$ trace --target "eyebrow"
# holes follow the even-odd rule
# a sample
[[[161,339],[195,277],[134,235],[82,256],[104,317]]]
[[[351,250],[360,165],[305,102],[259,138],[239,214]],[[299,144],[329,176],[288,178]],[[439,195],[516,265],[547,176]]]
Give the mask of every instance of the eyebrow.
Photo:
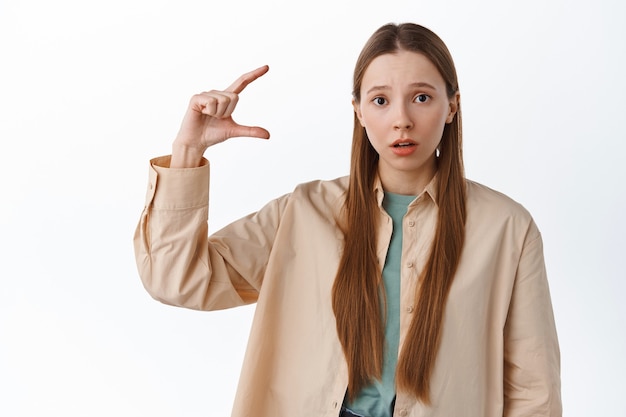
[[[437,89],[432,85],[428,83],[424,82],[414,82],[416,83],[412,83],[408,86],[412,87],[423,88],[428,88],[436,91]],[[369,89],[365,94],[369,94],[373,92],[382,90],[386,90],[390,88],[389,86],[384,85],[382,86],[375,86]]]

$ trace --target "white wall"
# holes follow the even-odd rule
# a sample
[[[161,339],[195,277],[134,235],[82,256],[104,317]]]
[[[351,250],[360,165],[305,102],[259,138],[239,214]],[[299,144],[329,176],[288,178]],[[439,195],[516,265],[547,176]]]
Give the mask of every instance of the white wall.
[[[544,235],[546,257],[562,351],[564,409],[567,416],[625,416],[626,290],[624,264],[626,245],[625,139],[624,126],[626,7],[616,0],[499,2],[495,1],[319,1],[309,2],[110,0],[106,2],[4,0],[0,6],[0,131],[3,157],[0,175],[0,416],[224,416],[229,414],[253,308],[204,314],[165,306],[150,299],[136,275],[131,240],[143,203],[149,157],[168,153],[190,95],[203,90],[226,87],[240,74],[267,62],[272,70],[243,93],[236,117],[239,122],[264,125],[272,134],[270,142],[237,138],[207,152],[212,161],[211,230],[249,212],[305,180],[338,176],[347,173],[351,132],[350,82],[354,61],[367,36],[385,22],[415,21],[433,29],[446,41],[456,60],[463,98],[467,176],[502,191],[524,204],[533,214]]]

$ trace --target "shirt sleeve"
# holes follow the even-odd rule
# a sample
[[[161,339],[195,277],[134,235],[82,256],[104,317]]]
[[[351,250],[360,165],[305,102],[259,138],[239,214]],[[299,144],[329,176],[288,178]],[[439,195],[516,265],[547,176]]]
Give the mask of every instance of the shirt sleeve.
[[[208,232],[209,164],[205,159],[199,168],[169,169],[169,157],[159,157],[151,161],[146,202],[134,234],[134,245],[137,268],[144,287],[153,298],[166,304],[199,310],[218,310],[256,302],[279,223],[281,209],[286,201],[286,197],[272,201],[259,211],[233,223],[209,237]]]
[[[504,394],[505,408],[504,417],[535,417],[540,416],[561,417],[562,411],[560,385],[560,353],[544,261],[542,238],[535,225],[532,221],[526,236],[518,267],[505,329],[504,370]]]

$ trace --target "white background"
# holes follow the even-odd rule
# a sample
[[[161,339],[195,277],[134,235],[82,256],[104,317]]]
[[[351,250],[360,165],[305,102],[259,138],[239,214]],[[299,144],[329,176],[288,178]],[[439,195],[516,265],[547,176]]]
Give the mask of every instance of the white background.
[[[530,209],[543,233],[547,264],[562,352],[563,402],[566,416],[625,416],[626,334],[625,277],[626,238],[625,143],[626,6],[617,0],[567,1],[315,1],[309,2],[129,0],[87,1],[2,0],[0,7],[0,196],[0,416],[229,416],[253,307],[208,314],[159,305],[143,290],[133,261],[132,236],[143,205],[149,158],[168,153],[190,95],[203,90],[226,87],[242,73],[267,63],[271,72],[246,89],[234,118],[242,123],[264,125],[273,135],[269,142],[239,137],[206,153],[212,162],[211,231],[257,208],[303,181],[347,174],[352,125],[351,78],[355,58],[369,35],[383,23],[413,21],[434,29],[448,45],[456,61],[463,100],[466,175],[510,195]]]

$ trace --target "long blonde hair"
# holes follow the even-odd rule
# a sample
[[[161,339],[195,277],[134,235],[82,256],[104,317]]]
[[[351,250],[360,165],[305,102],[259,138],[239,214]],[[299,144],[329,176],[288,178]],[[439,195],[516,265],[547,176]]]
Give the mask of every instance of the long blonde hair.
[[[381,293],[381,270],[377,258],[378,209],[373,188],[377,173],[378,155],[370,143],[366,132],[355,115],[351,158],[350,179],[341,221],[344,238],[344,247],[333,290],[333,307],[336,318],[338,335],[348,363],[349,374],[348,395],[351,399],[372,380],[381,376],[385,341]],[[416,398],[426,404],[430,403],[430,378],[437,355],[446,300],[458,263],[464,241],[466,212],[465,199],[465,183],[462,156],[461,111],[460,104],[452,122],[445,125],[439,149],[437,184],[438,216],[436,232],[429,257],[416,296],[416,311],[398,361],[396,376],[397,388],[414,394]],[[358,104],[363,76],[369,64],[378,56],[402,50],[417,52],[427,57],[436,67],[444,79],[449,99],[458,93],[458,82],[453,60],[444,42],[429,29],[410,23],[399,24],[387,24],[378,29],[366,43],[356,63],[353,81],[353,97]]]

